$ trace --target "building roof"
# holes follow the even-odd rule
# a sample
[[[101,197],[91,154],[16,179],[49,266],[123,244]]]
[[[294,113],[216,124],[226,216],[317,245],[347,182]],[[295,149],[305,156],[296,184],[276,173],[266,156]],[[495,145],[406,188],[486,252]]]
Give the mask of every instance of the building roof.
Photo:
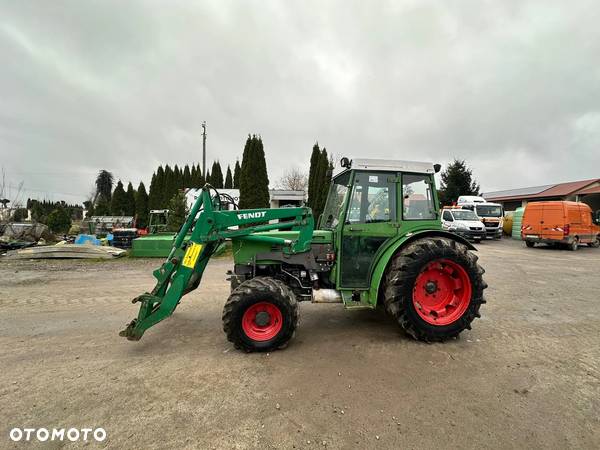
[[[593,194],[600,193],[600,185],[596,185],[598,186],[594,186],[583,189],[576,192],[576,194],[581,195]]]
[[[306,196],[306,192],[303,190],[285,190],[273,189],[269,191],[271,201],[303,201]]]
[[[501,201],[508,200],[540,198],[556,197],[565,196],[577,193],[579,194],[583,193],[582,190],[595,183],[600,182],[600,179],[585,180],[555,184],[532,187],[510,190],[498,191],[490,192],[482,194],[486,200]],[[595,189],[593,186],[591,189]]]

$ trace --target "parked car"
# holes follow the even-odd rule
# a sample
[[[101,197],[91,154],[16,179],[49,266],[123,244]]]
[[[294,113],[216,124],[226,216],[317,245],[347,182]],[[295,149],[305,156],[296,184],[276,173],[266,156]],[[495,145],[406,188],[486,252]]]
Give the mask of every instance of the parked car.
[[[466,238],[478,242],[486,237],[486,230],[484,225],[473,211],[466,209],[444,209],[442,213],[442,224],[443,228]]]
[[[521,230],[522,237],[528,247],[534,247],[536,243],[541,243],[553,245],[568,245],[571,250],[576,250],[580,244],[587,244],[592,247],[600,247],[600,227],[589,206],[583,203],[567,201],[545,201],[530,203],[526,206],[522,221]]]

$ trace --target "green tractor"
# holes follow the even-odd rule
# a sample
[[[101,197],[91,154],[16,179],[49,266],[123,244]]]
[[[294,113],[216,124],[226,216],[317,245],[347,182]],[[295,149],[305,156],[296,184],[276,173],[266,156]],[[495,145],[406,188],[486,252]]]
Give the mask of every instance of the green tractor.
[[[311,209],[306,207],[269,209],[231,210],[223,207],[222,195],[206,184],[176,238],[171,252],[164,264],[153,273],[158,282],[152,291],[141,295],[132,301],[141,303],[138,316],[119,334],[131,340],[139,340],[147,329],[171,315],[184,295],[198,287],[204,270],[212,254],[223,241],[232,240],[234,267],[230,272],[231,292],[223,311],[223,327],[228,339],[238,348],[247,351],[270,351],[285,347],[294,335],[299,319],[298,302],[341,303],[348,309],[373,309],[382,305],[406,333],[416,339],[429,342],[441,341],[458,336],[478,315],[486,285],[472,245],[461,237],[442,230],[434,175],[441,166],[420,162],[343,158],[341,164],[343,170],[333,178],[324,211],[315,230]]]

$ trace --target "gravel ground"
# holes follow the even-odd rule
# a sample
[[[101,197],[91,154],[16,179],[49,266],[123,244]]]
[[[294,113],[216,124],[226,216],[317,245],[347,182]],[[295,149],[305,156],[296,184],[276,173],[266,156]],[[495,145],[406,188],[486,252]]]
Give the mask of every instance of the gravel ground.
[[[600,330],[599,297],[600,249],[581,248],[578,252],[540,248],[528,249],[520,242],[505,240],[479,244],[479,254],[489,285],[481,318],[456,341],[429,345],[409,340],[387,316],[377,311],[345,311],[341,305],[301,304],[299,332],[286,350],[265,354],[244,354],[232,348],[221,330],[221,311],[229,290],[224,274],[231,264],[229,258],[211,260],[201,287],[185,297],[174,316],[148,331],[140,343],[118,338],[118,332],[138,311],[128,300],[153,286],[151,272],[160,262],[155,260],[0,262],[0,448],[36,446],[40,443],[16,444],[8,439],[12,427],[80,428],[103,427],[109,436],[101,445],[90,441],[87,445],[114,448],[546,448],[600,448]],[[60,447],[60,442],[46,443],[45,448]]]

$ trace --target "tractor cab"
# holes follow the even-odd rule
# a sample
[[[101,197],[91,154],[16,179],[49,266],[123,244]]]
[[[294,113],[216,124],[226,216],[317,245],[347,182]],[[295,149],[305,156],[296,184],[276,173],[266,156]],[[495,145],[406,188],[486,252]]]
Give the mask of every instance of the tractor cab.
[[[347,158],[342,158],[343,171],[333,178],[324,210],[319,222],[319,229],[333,231],[335,247],[339,249],[336,270],[337,288],[342,289],[349,289],[355,300],[359,299],[356,290],[368,289],[375,274],[373,266],[386,250],[401,238],[421,230],[441,230],[438,202],[434,183],[434,174],[440,167],[429,163],[373,159],[356,159],[351,161]]]

